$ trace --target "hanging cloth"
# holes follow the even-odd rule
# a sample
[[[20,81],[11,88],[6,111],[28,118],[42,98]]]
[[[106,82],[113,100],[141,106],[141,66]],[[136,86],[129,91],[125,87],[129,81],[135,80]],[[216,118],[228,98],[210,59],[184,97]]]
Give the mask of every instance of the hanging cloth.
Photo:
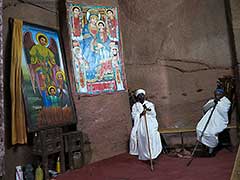
[[[20,20],[14,19],[13,24],[12,48],[11,53],[11,66],[10,83],[11,99],[12,103],[11,110],[12,120],[11,118],[12,139],[12,143],[13,145],[18,144],[26,144],[27,142],[26,124],[25,121],[25,114],[23,101],[21,83],[21,73],[22,51],[22,27],[23,23],[22,20]]]

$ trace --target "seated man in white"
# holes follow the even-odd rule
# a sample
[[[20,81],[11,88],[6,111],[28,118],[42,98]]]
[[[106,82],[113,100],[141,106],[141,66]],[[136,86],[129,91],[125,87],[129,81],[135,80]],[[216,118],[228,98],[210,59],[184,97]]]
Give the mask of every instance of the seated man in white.
[[[203,107],[204,115],[201,119],[197,125],[196,130],[197,134],[197,138],[200,142],[208,147],[208,152],[211,157],[212,157],[214,148],[218,145],[218,134],[222,132],[227,126],[228,122],[228,112],[230,108],[231,104],[230,100],[226,97],[224,95],[224,90],[219,88],[217,89],[216,89],[214,93],[215,97],[214,99],[210,99]]]
[[[139,160],[144,160],[155,159],[158,157],[162,150],[162,146],[161,141],[160,134],[158,131],[158,122],[156,118],[156,114],[154,104],[146,100],[145,99],[145,91],[142,89],[138,89],[135,94],[137,98],[137,102],[133,105],[132,110],[132,114],[131,114],[134,121],[134,125],[131,131],[130,142],[130,152],[128,152],[132,155],[138,155]],[[147,133],[145,120],[145,116],[146,118],[148,130],[148,136]],[[150,158],[150,154],[151,152],[151,156]],[[150,142],[150,144],[147,143]],[[150,153],[149,151],[150,148]]]

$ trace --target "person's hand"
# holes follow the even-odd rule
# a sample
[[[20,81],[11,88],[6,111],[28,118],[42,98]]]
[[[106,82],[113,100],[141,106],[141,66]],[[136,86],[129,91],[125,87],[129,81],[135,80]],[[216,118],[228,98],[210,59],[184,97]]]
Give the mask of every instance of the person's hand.
[[[144,110],[149,111],[151,111],[151,109],[146,107],[145,103],[144,106],[143,104]]]
[[[220,99],[215,98],[214,101],[215,104],[217,104],[219,100]]]
[[[144,116],[146,114],[146,110],[144,109],[140,115],[140,117]]]

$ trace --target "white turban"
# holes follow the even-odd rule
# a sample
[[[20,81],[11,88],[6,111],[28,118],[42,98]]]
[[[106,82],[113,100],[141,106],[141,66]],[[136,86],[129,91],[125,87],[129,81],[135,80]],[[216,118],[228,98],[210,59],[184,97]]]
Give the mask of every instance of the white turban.
[[[146,95],[145,90],[141,89],[138,89],[137,91],[136,89],[135,96],[137,96],[142,93],[143,94],[145,95],[145,93]]]

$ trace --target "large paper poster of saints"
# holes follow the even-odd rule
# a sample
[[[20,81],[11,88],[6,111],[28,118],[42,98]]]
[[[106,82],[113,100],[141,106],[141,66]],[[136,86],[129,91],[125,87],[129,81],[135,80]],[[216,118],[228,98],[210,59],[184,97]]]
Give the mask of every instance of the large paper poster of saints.
[[[76,91],[78,93],[88,95],[95,95],[103,93],[108,93],[126,90],[126,80],[124,70],[124,65],[123,61],[119,27],[118,16],[118,10],[116,7],[98,6],[88,6],[79,4],[67,3],[68,17],[68,23],[71,41],[72,64],[74,75]]]
[[[40,26],[33,25],[25,23],[23,26],[23,48],[22,65],[23,83],[22,83],[25,107],[26,107],[28,127],[29,131],[34,131],[43,128],[54,126],[60,126],[73,123],[75,122],[74,110],[67,82],[68,82],[63,59],[58,32],[54,30]]]

